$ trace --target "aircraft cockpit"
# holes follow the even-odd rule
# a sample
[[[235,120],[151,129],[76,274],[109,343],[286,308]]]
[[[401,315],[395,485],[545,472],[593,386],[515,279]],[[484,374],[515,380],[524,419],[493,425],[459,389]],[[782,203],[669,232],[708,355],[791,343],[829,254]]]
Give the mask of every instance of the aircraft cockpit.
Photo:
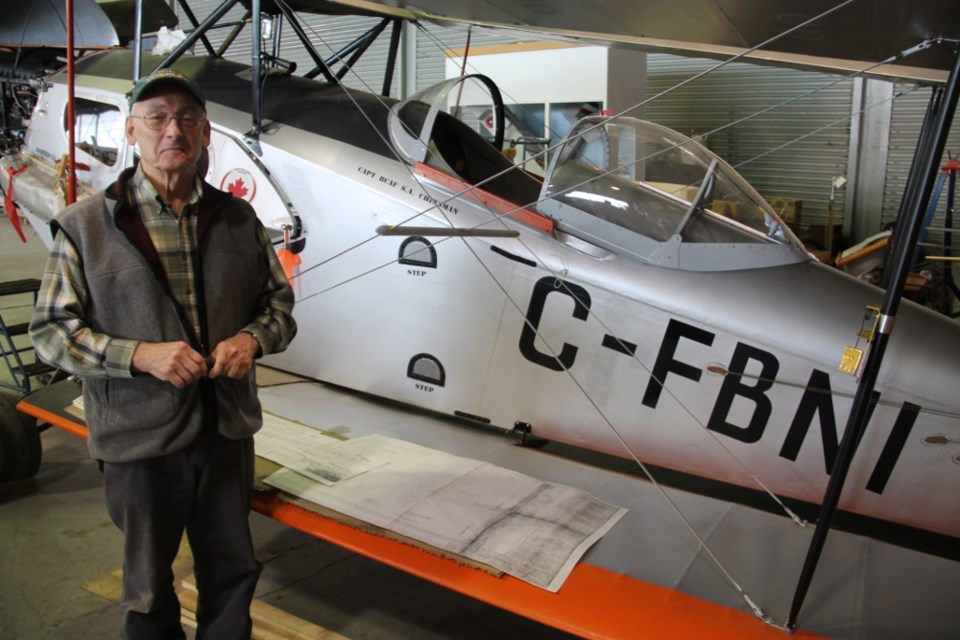
[[[395,148],[406,162],[414,165],[421,164],[459,179],[467,185],[473,185],[519,206],[531,206],[539,199],[541,188],[540,181],[517,167],[500,152],[504,134],[504,107],[499,91],[494,83],[484,76],[473,75],[453,78],[429,88],[394,106],[389,119],[390,136]]]
[[[474,75],[449,79],[391,107],[389,132],[395,150],[421,174],[452,176],[463,189],[474,186],[516,205],[550,218],[558,232],[635,259],[667,267],[696,271],[736,270],[790,264],[811,259],[799,241],[768,204],[739,173],[703,145],[668,128],[635,118],[591,116],[580,119],[564,142],[552,152],[543,181],[517,167],[498,150],[503,140],[504,106],[495,84],[484,76]]]

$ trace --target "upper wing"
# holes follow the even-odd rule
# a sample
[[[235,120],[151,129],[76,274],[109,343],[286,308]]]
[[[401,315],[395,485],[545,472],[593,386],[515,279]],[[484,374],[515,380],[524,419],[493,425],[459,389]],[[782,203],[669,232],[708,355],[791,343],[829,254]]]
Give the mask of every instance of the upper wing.
[[[614,0],[554,0],[549,3],[523,3],[491,0],[338,0],[339,4],[370,10],[380,9],[398,16],[398,8],[412,8],[400,17],[456,21],[636,47],[647,50],[706,57],[728,57],[743,54],[746,61],[846,73],[861,72],[873,75],[943,83],[955,57],[956,42],[960,36],[960,14],[951,3],[938,0],[916,0],[909,2],[878,0],[705,0],[630,2]],[[324,0],[297,0],[301,4],[330,4]],[[900,59],[899,54],[917,49],[908,57]]]

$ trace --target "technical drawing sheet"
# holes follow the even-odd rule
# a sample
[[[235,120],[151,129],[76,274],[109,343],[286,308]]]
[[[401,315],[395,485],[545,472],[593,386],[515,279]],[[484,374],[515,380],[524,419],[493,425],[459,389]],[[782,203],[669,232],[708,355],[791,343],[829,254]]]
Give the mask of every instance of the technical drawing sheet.
[[[257,438],[257,453],[286,467],[266,478],[267,484],[335,511],[489,565],[522,580],[551,591],[557,590],[589,547],[614,526],[627,510],[597,499],[580,490],[540,480],[484,462],[461,457],[380,435],[338,441],[310,428],[270,418]],[[304,447],[297,444],[297,431],[303,432]]]

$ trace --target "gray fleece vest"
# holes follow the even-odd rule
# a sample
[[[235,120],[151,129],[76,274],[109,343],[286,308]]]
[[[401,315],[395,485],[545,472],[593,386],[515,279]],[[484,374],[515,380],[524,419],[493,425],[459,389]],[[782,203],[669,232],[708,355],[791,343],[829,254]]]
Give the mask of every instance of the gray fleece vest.
[[[257,237],[257,218],[246,202],[205,184],[198,215],[198,248],[195,260],[202,335],[197,336],[170,291],[156,252],[137,212],[125,201],[127,174],[105,191],[65,210],[54,222],[80,252],[91,304],[84,314],[92,330],[111,336],[152,342],[185,341],[206,356],[219,342],[234,335],[258,314],[259,285],[265,281],[269,265]],[[256,395],[254,370],[241,380],[218,377],[180,389],[145,374],[129,378],[84,378],[83,387],[85,416],[89,431],[88,447],[94,458],[111,462],[123,462],[160,456],[187,447],[203,430],[216,431],[233,440],[251,436],[262,426],[261,407]]]

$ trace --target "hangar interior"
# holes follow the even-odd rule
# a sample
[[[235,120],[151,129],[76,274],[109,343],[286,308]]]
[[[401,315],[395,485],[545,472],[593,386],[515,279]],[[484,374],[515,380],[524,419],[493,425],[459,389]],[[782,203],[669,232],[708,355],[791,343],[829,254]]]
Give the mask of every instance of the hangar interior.
[[[544,33],[425,23],[416,28],[404,23],[391,96],[401,100],[461,72],[488,74],[499,86],[510,114],[504,153],[516,163],[565,137],[582,116],[629,112],[696,138],[744,175],[821,263],[834,265],[843,252],[895,225],[932,88],[925,85],[737,62],[700,77],[718,61],[549,38]],[[100,475],[82,439],[61,429],[41,427],[42,457],[29,477],[6,484],[0,495],[0,562],[0,639],[115,637],[120,614],[115,604],[122,537],[104,511]],[[255,512],[250,518],[264,572],[255,595],[264,619],[279,629],[264,637],[303,638],[563,638],[576,636],[394,569]],[[960,275],[956,262],[935,260],[920,263],[907,297],[944,315],[956,317],[960,301],[948,288]],[[305,16],[303,26],[323,55],[335,54],[377,25],[379,18],[348,16]],[[8,224],[0,227],[0,271],[4,282],[40,277],[47,250],[38,240],[22,243]],[[348,88],[378,91],[388,53],[389,37],[378,38],[342,82]],[[950,254],[946,182],[926,223],[920,247],[931,255]],[[282,403],[285,385],[295,388],[304,378],[261,365],[257,382],[273,404]],[[29,293],[0,297],[0,314],[7,325],[27,323],[33,307]],[[838,266],[869,282],[879,281],[883,250],[867,259]],[[249,65],[251,50],[249,28],[234,39],[225,57]],[[830,605],[817,604],[829,612],[819,630],[856,634],[856,628],[831,619]],[[947,139],[943,163],[960,153],[960,126],[954,124]],[[290,25],[274,20],[261,26],[279,29],[279,35],[264,34],[275,42],[294,40]],[[195,16],[207,16],[220,5],[219,0],[188,0]],[[934,535],[934,544],[956,564],[956,551],[943,551],[955,538]],[[306,53],[284,57],[302,67],[313,66]],[[210,37],[215,48],[233,35],[222,29]],[[18,397],[5,391],[4,419]],[[224,19],[242,21],[245,11],[237,6]],[[942,637],[918,623],[918,637]],[[170,0],[171,9],[186,23],[182,4]],[[17,385],[10,372],[0,367],[0,380]],[[478,110],[472,123],[479,131],[485,114]],[[351,402],[379,406],[378,402],[357,396]],[[148,33],[147,48],[157,40]],[[430,414],[420,420],[443,420]]]

